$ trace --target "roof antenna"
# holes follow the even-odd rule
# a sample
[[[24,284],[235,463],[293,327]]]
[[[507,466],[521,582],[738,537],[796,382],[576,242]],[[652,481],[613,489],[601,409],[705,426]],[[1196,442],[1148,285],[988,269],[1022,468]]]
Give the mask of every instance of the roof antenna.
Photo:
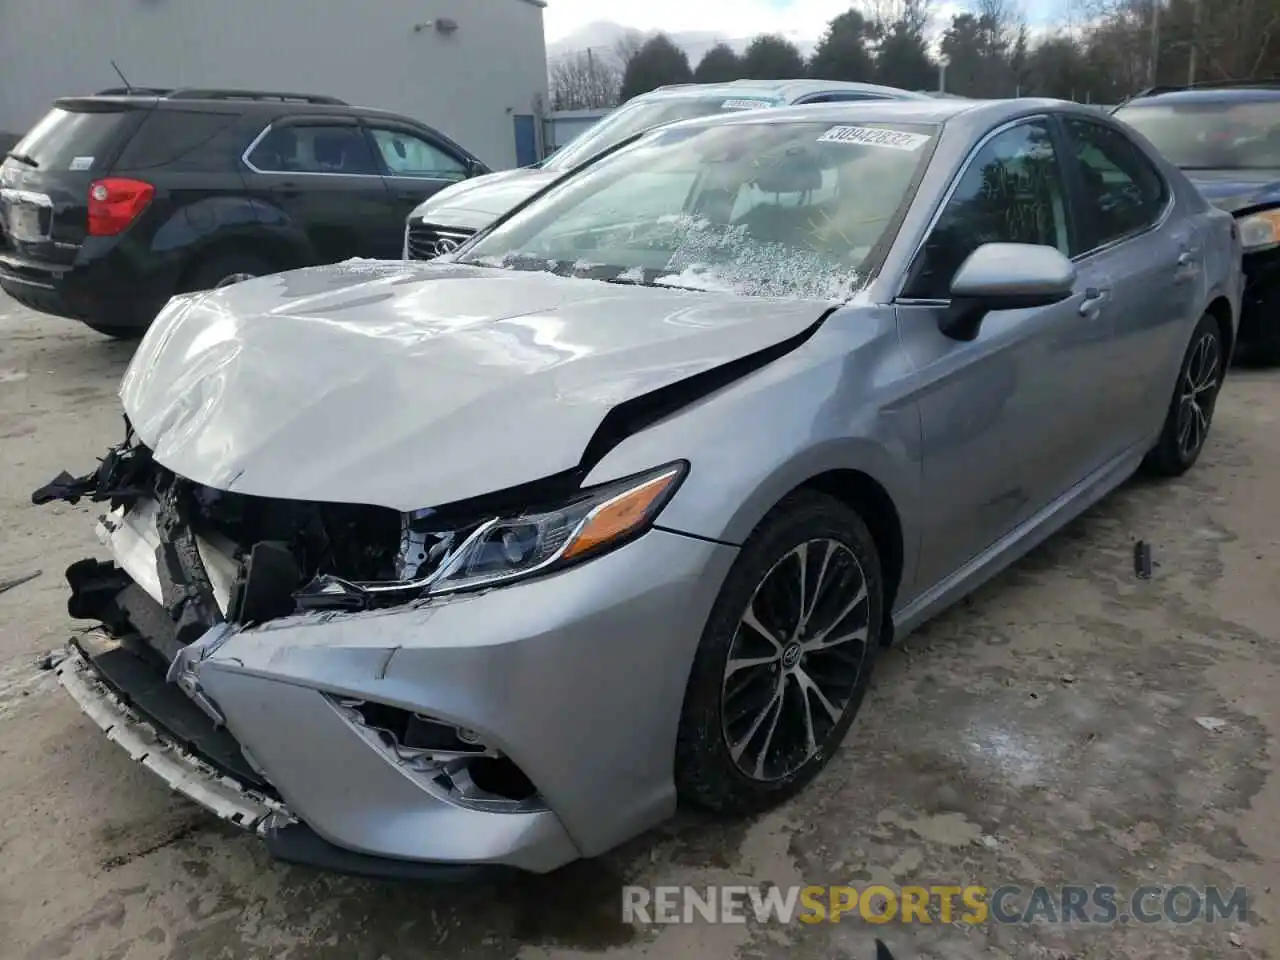
[[[109,61],[111,66],[123,83],[127,93],[131,95],[134,93],[134,89],[124,74],[114,60]]]

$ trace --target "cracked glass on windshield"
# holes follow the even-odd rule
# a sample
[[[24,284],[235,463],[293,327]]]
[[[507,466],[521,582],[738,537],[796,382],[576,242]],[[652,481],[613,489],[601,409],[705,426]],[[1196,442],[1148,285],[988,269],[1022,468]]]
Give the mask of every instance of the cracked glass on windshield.
[[[658,130],[562,182],[467,249],[463,262],[517,270],[535,270],[612,282],[729,292],[745,295],[843,300],[864,283],[872,255],[885,239],[931,146],[935,128],[926,124],[854,124],[775,121],[704,125]]]

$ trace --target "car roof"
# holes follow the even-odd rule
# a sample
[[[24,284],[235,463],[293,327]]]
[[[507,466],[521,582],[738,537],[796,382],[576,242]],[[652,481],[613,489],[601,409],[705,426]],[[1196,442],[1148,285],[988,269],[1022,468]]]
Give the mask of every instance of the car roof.
[[[1208,89],[1190,89],[1159,92],[1140,96],[1123,104],[1125,108],[1152,106],[1164,106],[1184,104],[1205,104],[1280,101],[1280,89],[1272,88],[1252,87],[1254,88]]]
[[[806,79],[754,80],[744,79],[721,83],[696,83],[668,85],[635,97],[632,102],[643,100],[676,99],[692,96],[726,96],[745,96],[767,97],[788,102],[813,94],[829,92],[855,92],[888,96],[912,100],[932,99],[928,94],[887,86],[868,83]]]
[[[1108,119],[1104,112],[1096,108],[1074,102],[1044,98],[1024,98],[981,100],[924,98],[919,100],[846,101],[830,103],[784,106],[758,111],[741,111],[682,121],[669,125],[688,127],[701,125],[754,124],[780,124],[790,122],[828,122],[833,124],[891,122],[968,126],[978,133],[1002,123],[1047,112],[1076,115],[1103,122]]]
[[[149,90],[126,93],[113,90],[104,94],[64,97],[55,100],[54,105],[76,109],[77,105],[101,103],[117,103],[123,107],[140,106],[191,110],[232,111],[249,116],[259,115],[266,119],[285,115],[296,116],[313,115],[335,117],[348,116],[424,125],[411,117],[391,111],[348,103],[335,98],[304,94],[243,91],[209,91],[207,96],[201,95],[206,91],[179,91],[177,96],[172,91]]]

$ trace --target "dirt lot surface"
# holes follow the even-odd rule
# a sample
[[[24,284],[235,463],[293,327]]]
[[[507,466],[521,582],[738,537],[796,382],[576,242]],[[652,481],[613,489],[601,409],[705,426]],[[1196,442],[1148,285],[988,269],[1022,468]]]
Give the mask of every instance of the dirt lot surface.
[[[709,823],[687,816],[599,861],[576,865],[552,876],[468,889],[401,886],[316,875],[270,863],[256,842],[173,797],[87,721],[35,660],[68,636],[62,569],[98,549],[91,530],[94,507],[33,508],[28,494],[63,468],[83,472],[122,432],[115,387],[131,350],[63,321],[37,317],[0,298],[0,581],[40,569],[44,575],[0,595],[0,955],[6,958],[356,958],[360,960],[609,957],[871,959],[873,932],[888,940],[900,960],[915,958],[1280,958],[1280,507],[1280,372],[1237,371],[1220,403],[1214,434],[1200,466],[1179,483],[1132,483],[967,602],[887,656],[863,714],[829,771],[796,802],[752,823]],[[620,921],[620,884],[766,883],[1110,883],[1127,892],[1142,883],[1247,886],[1251,897],[1246,922],[1073,927],[945,924],[693,925],[635,928]],[[1158,564],[1150,581],[1134,576],[1133,540],[1149,540]]]

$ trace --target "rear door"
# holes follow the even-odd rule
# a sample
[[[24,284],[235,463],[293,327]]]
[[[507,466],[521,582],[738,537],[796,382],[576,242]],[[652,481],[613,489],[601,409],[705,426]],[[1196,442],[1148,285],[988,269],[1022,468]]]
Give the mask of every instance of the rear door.
[[[404,221],[421,202],[441,190],[470,176],[475,162],[442,140],[412,126],[389,121],[365,119],[364,123],[371,139],[389,189],[397,217],[396,224],[397,242],[402,238]]]
[[[1064,150],[1076,179],[1076,216],[1081,225],[1084,252],[1077,261],[1081,272],[1098,271],[1109,277],[1108,302],[1102,305],[1116,326],[1116,342],[1106,358],[1108,375],[1101,382],[1108,398],[1110,452],[1114,454],[1145,438],[1163,417],[1173,384],[1169,376],[1182,353],[1202,305],[1203,279],[1201,241],[1186,218],[1171,216],[1172,190],[1156,167],[1128,136],[1112,126],[1077,117],[1063,117],[1067,143]]]
[[[3,237],[3,253],[20,261],[55,266],[72,264],[87,234],[88,195],[91,183],[109,173],[119,153],[154,105],[154,100],[144,98],[63,99],[10,150],[0,169],[0,233]]]
[[[253,191],[265,191],[296,226],[306,234],[318,263],[331,263],[355,257],[397,259],[401,251],[403,220],[397,218],[370,142],[356,118],[307,115],[277,120],[252,143],[244,158],[246,180]]]

